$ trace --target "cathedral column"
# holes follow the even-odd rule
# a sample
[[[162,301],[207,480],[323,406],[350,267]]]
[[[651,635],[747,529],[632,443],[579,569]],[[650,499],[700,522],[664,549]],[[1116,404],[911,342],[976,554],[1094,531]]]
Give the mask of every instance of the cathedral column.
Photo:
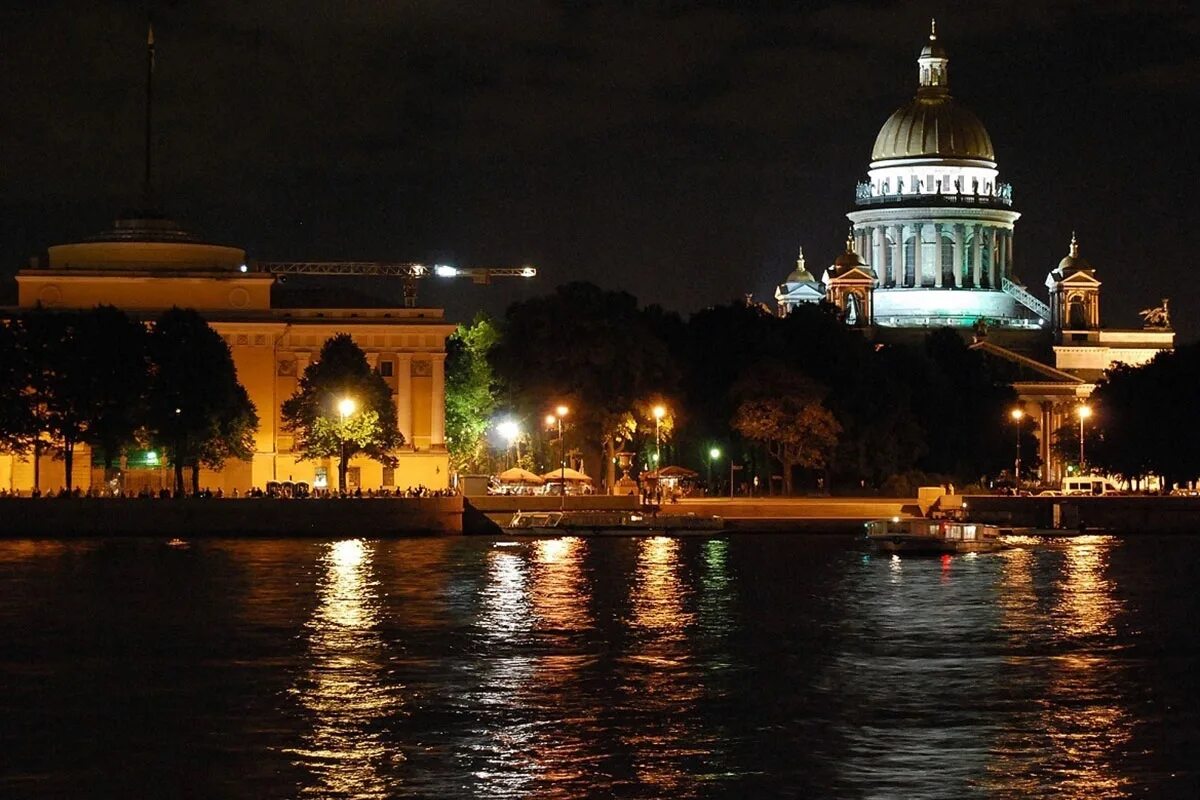
[[[918,285],[924,286],[924,263],[931,262],[935,259],[930,257],[929,248],[931,247],[930,243],[926,242],[926,233],[931,226],[929,223],[924,223],[917,226],[918,243],[917,254],[918,265],[917,275]]]
[[[954,224],[954,230],[953,259],[953,269],[955,280],[955,285],[961,288],[965,282],[963,279],[964,273],[965,227],[963,224]]]
[[[1000,289],[1000,284],[997,276],[998,272],[998,231],[995,229],[991,229],[990,245],[988,255],[989,285],[992,289]]]
[[[943,226],[939,223],[933,223],[932,225],[934,232],[933,259],[935,288],[943,288],[944,282],[944,275],[942,235]]]
[[[1013,279],[1014,269],[1014,253],[1015,231],[1010,230],[1007,236],[1008,242],[1006,250],[1007,256],[1007,274],[1010,279]]]
[[[998,284],[999,286],[999,278],[1007,277],[1008,273],[1007,268],[1007,232],[1001,229],[997,231],[998,247],[998,251],[999,255],[997,261]]]
[[[972,275],[974,288],[982,288],[982,271],[981,267],[982,257],[981,241],[982,237],[982,230],[980,225],[976,224],[973,228],[972,255]]]
[[[893,225],[891,229],[893,235],[891,267],[894,287],[899,287],[903,286],[903,226]]]
[[[871,229],[872,235],[872,260],[871,265],[879,279],[881,286],[885,284],[886,278],[884,271],[884,232],[882,226],[875,226]]]

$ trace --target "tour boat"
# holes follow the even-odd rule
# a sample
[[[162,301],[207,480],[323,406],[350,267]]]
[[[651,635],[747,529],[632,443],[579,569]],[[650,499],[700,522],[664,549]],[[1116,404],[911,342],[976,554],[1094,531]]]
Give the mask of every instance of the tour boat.
[[[637,511],[598,511],[560,511],[516,512],[504,530],[508,534],[541,534],[552,535],[575,534],[622,534],[626,535],[659,534],[712,533],[723,530],[725,526],[723,518],[715,516],[645,514]]]
[[[880,552],[916,555],[932,555],[997,551],[1008,547],[1001,539],[1001,527],[965,521],[916,519],[904,520],[878,520],[867,523],[867,537],[872,547]]]

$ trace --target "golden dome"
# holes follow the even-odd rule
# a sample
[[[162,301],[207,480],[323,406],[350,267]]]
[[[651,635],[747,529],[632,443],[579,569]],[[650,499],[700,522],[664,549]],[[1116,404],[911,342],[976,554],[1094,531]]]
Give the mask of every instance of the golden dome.
[[[1090,263],[1080,256],[1078,242],[1075,233],[1073,232],[1069,248],[1069,252],[1067,256],[1060,260],[1058,267],[1058,272],[1064,276],[1077,272],[1092,269]]]
[[[880,130],[872,151],[872,161],[929,157],[979,159],[994,162],[994,151],[990,137],[980,120],[969,110],[955,103],[949,93],[948,80],[948,55],[937,38],[935,21],[931,26],[930,36],[918,59],[919,90],[916,97],[893,113]]]
[[[995,160],[994,151],[990,137],[980,120],[968,109],[955,103],[948,94],[919,96],[893,113],[880,130],[872,151],[872,161],[895,159],[934,157]]]

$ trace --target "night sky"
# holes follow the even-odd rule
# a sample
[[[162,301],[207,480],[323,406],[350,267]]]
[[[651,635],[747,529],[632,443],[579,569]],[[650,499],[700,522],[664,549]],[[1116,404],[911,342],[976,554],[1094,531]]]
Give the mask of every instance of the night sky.
[[[1102,312],[1106,325],[1135,325],[1136,311],[1170,295],[1181,340],[1200,336],[1200,295],[1194,253],[1200,245],[1200,18],[1193,4],[1142,2],[653,2],[277,1],[155,2],[158,173],[165,209],[207,239],[246,247],[251,258],[436,260],[465,265],[538,265],[538,280],[482,289],[465,282],[422,286],[422,303],[442,305],[459,321],[571,280],[589,280],[686,313],[749,292],[764,300],[792,267],[799,243],[817,275],[841,251],[857,180],[864,179],[875,134],[892,111],[916,93],[916,57],[935,15],[949,56],[951,92],[982,118],[995,144],[1001,177],[1015,186],[1017,274],[1041,297],[1046,272],[1064,255],[1073,227],[1103,283]],[[0,115],[0,249],[7,276],[48,246],[95,233],[140,198],[146,3],[103,0],[6,3],[0,14]],[[369,288],[399,297],[399,287],[387,283]]]

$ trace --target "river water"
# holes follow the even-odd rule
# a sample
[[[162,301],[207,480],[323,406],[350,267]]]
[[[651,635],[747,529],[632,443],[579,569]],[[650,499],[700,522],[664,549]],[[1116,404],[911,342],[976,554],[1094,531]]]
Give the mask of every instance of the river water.
[[[303,540],[211,540],[171,546],[164,540],[0,541],[0,793],[1,797],[691,798],[1200,797],[1200,537],[1035,541],[1000,554],[934,559],[870,557],[851,538],[743,534],[726,538]]]

